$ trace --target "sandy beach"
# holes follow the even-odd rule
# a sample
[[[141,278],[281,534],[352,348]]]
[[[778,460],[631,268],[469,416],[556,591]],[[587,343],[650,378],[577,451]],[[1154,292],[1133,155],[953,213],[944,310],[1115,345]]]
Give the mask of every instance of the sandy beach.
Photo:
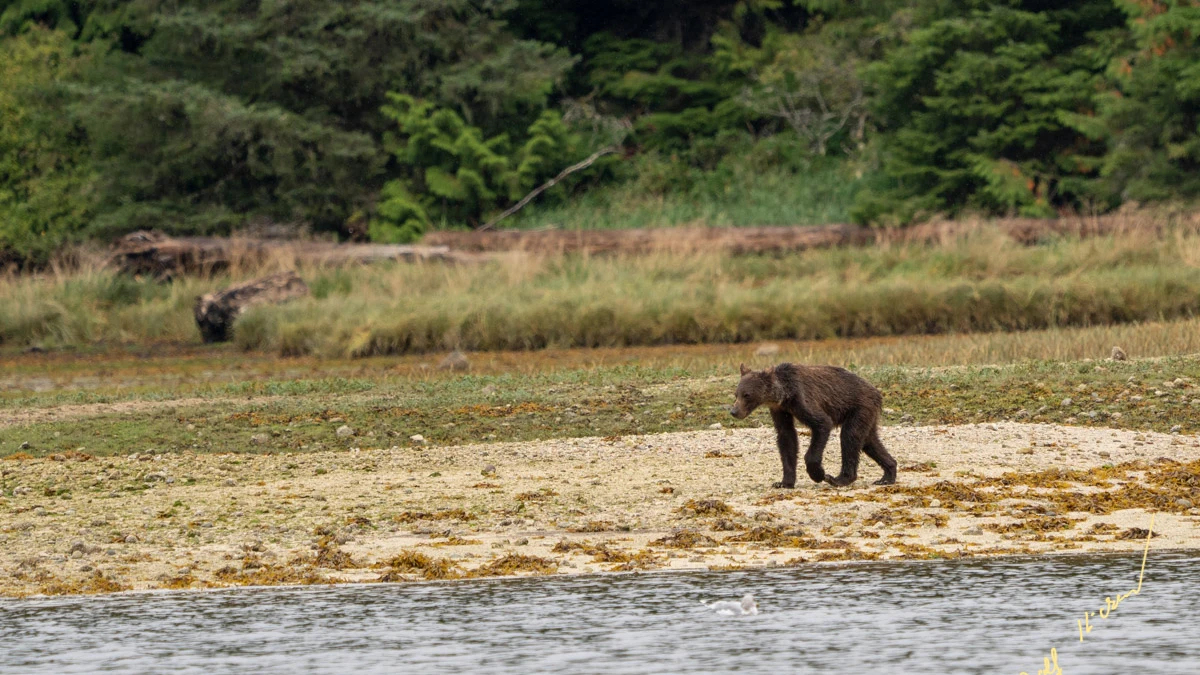
[[[576,574],[632,570],[741,568],[857,560],[946,558],[1028,553],[1141,550],[1154,511],[1152,549],[1200,548],[1200,442],[1191,436],[1051,425],[996,423],[963,426],[885,427],[881,434],[902,467],[897,487],[871,486],[881,471],[865,458],[858,483],[842,490],[804,480],[793,490],[771,489],[781,472],[771,429],[743,429],[443,447],[420,445],[295,454],[175,454],[95,458],[76,453],[0,461],[6,496],[0,498],[0,594],[13,596],[238,585],[394,581],[528,574]],[[826,454],[827,470],[838,464],[835,435]]]

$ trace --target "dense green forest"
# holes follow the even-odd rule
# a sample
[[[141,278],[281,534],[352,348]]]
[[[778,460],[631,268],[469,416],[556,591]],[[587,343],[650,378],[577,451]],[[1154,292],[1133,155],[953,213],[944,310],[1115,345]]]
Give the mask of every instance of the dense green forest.
[[[225,233],[261,223],[281,223],[351,239],[410,242],[432,227],[478,227],[566,168],[605,149],[593,164],[568,176],[503,226],[556,222],[565,227],[646,224],[621,205],[645,204],[679,222],[823,222],[844,219],[889,226],[960,211],[1048,216],[1064,211],[1103,212],[1130,201],[1192,200],[1200,190],[1200,3],[1184,0],[892,0],[845,2],[826,0],[212,0],[0,0],[0,260],[37,265],[65,244],[151,227],[174,233]]]

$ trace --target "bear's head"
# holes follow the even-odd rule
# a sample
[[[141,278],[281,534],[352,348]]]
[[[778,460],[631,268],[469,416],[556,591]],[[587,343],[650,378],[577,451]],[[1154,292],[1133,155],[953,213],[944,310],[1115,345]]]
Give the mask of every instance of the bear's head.
[[[776,404],[780,402],[778,394],[778,383],[773,367],[760,371],[751,371],[743,363],[740,367],[741,377],[735,395],[735,404],[730,410],[731,415],[739,420],[745,418],[761,405],[768,404]]]

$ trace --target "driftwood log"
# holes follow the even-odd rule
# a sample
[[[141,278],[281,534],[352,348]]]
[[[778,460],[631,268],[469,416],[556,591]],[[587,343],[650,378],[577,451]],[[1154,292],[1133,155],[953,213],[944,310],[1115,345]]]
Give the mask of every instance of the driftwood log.
[[[1110,214],[1096,217],[1068,216],[1052,219],[1010,218],[931,222],[900,229],[884,229],[845,224],[806,226],[682,227],[617,230],[538,230],[438,231],[429,233],[422,239],[424,243],[463,252],[526,251],[547,254],[578,252],[593,254],[631,254],[653,252],[717,252],[731,254],[766,254],[849,246],[861,246],[885,243],[934,243],[963,236],[987,228],[993,228],[1022,244],[1032,244],[1058,236],[1100,236],[1129,232],[1158,233],[1169,226],[1200,230],[1200,217],[1169,218],[1138,212],[1130,214]]]
[[[272,240],[268,239],[203,237],[171,237],[156,231],[139,231],[127,235],[117,242],[108,262],[125,273],[150,275],[160,279],[169,279],[180,274],[209,274],[229,268],[233,264],[255,265],[270,260],[286,260],[301,263],[332,265],[389,261],[434,261],[454,263],[468,263],[491,259],[490,255],[452,252],[447,246],[366,244],[340,244],[332,242]]]
[[[672,227],[618,230],[539,230],[437,231],[426,234],[422,241],[430,244],[468,252],[525,251],[546,254],[581,252],[592,254],[632,254],[661,251],[695,252],[702,251],[717,251],[733,254],[774,252],[844,245],[861,245],[872,241],[872,230],[851,225],[825,226],[685,227]]]
[[[1200,232],[1200,211],[1168,216],[1145,210],[1091,217],[1069,216],[1053,219],[1000,218],[933,222],[895,230],[848,225],[723,227],[682,227],[616,230],[435,231],[426,235],[421,246],[331,243],[244,238],[170,237],[157,232],[135,232],[119,241],[109,261],[123,271],[132,274],[150,274],[162,280],[180,274],[207,274],[238,263],[251,264],[268,260],[331,265],[385,261],[475,263],[503,258],[505,252],[619,254],[661,252],[747,254],[768,254],[824,248],[894,243],[931,243],[945,241],[987,228],[993,228],[1020,243],[1032,244],[1057,236],[1095,236],[1134,232],[1157,234],[1170,227]]]
[[[227,341],[235,319],[248,308],[257,304],[276,304],[307,295],[310,289],[295,272],[288,271],[233,286],[227,289],[198,297],[194,307],[194,316],[204,342],[209,343]]]

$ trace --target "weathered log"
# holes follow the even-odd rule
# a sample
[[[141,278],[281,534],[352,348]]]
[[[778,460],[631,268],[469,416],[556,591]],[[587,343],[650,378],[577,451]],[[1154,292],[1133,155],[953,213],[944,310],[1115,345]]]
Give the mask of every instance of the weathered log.
[[[443,245],[459,251],[524,251],[548,254],[579,252],[591,254],[634,254],[661,251],[697,252],[708,251],[734,254],[769,253],[844,245],[863,245],[873,240],[872,229],[849,225],[821,226],[676,227],[618,230],[543,230],[439,231],[428,233],[422,240],[432,245]]]
[[[276,304],[307,295],[310,290],[296,272],[288,271],[233,286],[227,289],[198,297],[194,307],[194,316],[204,341],[208,343],[227,341],[235,319],[249,307],[259,304]]]
[[[331,243],[242,238],[185,237],[173,238],[157,232],[136,232],[119,241],[110,261],[125,272],[167,278],[181,273],[205,274],[239,263],[251,264],[268,260],[292,259],[296,262],[333,265],[384,261],[474,263],[497,259],[506,252],[618,254],[661,252],[745,254],[769,254],[844,246],[861,246],[882,243],[932,243],[961,237],[989,227],[1021,243],[1032,244],[1054,236],[1095,236],[1134,232],[1157,234],[1170,227],[1200,232],[1200,212],[1161,215],[1151,211],[1134,211],[1093,217],[1067,216],[1055,219],[973,219],[931,222],[907,228],[890,230],[848,225],[727,227],[684,227],[614,230],[435,231],[425,235],[422,246]]]
[[[235,263],[254,265],[271,259],[290,258],[300,263],[339,265],[387,261],[467,263],[490,259],[490,255],[452,252],[447,246],[393,245],[375,244],[343,244],[314,241],[286,241],[248,238],[188,237],[171,237],[156,231],[139,231],[126,236],[117,243],[108,261],[126,274],[148,274],[160,279],[168,279],[179,274],[208,274],[228,268]]]
[[[110,259],[123,272],[130,274],[145,274],[162,279],[167,279],[180,272],[209,273],[228,267],[229,257],[225,247],[194,244],[185,239],[172,238],[158,231],[138,231],[127,235],[117,242]]]
[[[659,251],[712,252],[731,254],[769,254],[847,246],[861,246],[879,243],[933,243],[964,236],[986,228],[993,228],[1020,243],[1031,244],[1058,236],[1101,236],[1134,231],[1156,235],[1168,227],[1200,229],[1200,214],[1187,214],[1177,217],[1162,217],[1150,211],[1092,216],[1068,216],[1052,219],[1010,218],[937,221],[900,229],[882,229],[845,224],[805,226],[681,227],[617,230],[584,230],[550,229],[544,230],[438,231],[427,234],[422,242],[437,246],[446,246],[454,250],[479,252],[524,251],[548,254],[575,252],[594,254],[635,254]]]

